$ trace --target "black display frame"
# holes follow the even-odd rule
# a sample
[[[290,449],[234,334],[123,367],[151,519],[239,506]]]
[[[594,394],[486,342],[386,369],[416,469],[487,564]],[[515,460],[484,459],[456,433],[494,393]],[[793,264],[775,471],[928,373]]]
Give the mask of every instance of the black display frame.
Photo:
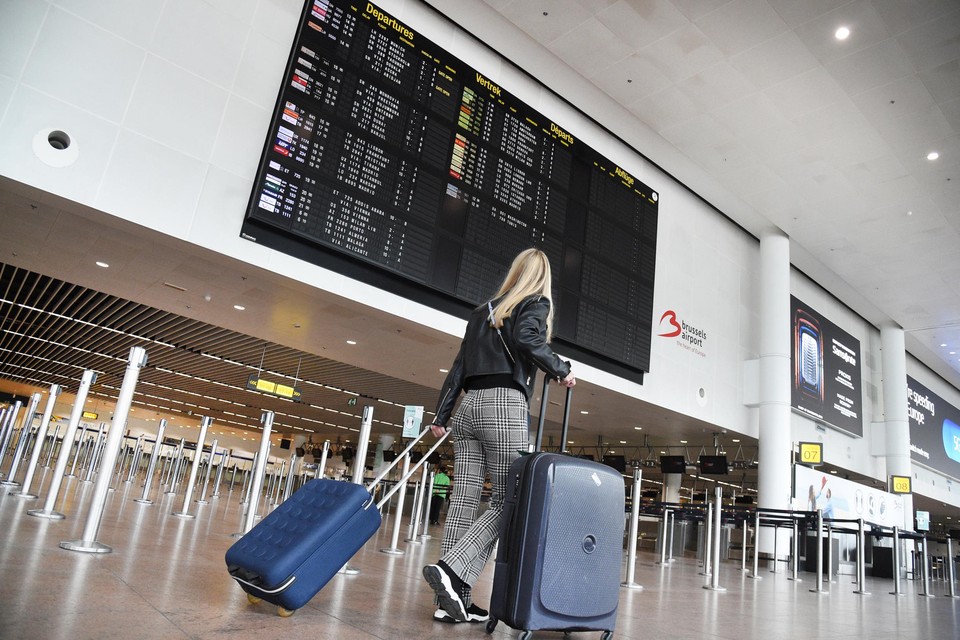
[[[282,114],[303,33],[308,21],[313,0],[306,0],[298,29],[285,70],[272,120],[262,152],[256,178],[241,231],[241,237],[371,285],[465,319],[475,305],[450,293],[376,265],[352,255],[296,235],[251,216],[258,197],[275,130]],[[554,341],[565,355],[642,384],[644,373],[648,372],[652,346],[653,310],[653,292],[655,275],[658,193],[636,180],[652,204],[652,209],[644,209],[645,214],[652,213],[652,223],[645,219],[639,224],[652,225],[652,242],[637,238],[651,252],[643,258],[649,263],[643,269],[650,276],[644,285],[649,287],[649,297],[645,300],[650,316],[631,320],[644,331],[642,347],[645,353],[642,367],[620,361],[608,353],[601,353],[558,334]],[[600,159],[600,169],[624,182],[634,184],[635,178],[588,146],[577,141],[580,148]],[[555,278],[563,283],[571,270],[583,268],[579,262],[567,260],[569,253],[565,250],[563,264],[554,264]],[[368,11],[372,6],[382,20],[388,20],[395,30],[406,29],[403,25],[371,3],[365,3]],[[475,72],[474,68],[422,37],[420,42],[426,42],[465,69]],[[551,121],[503,90],[504,97],[546,121]],[[579,299],[562,290],[559,295],[555,288],[555,298],[559,298],[558,307],[562,309],[565,292],[568,301]],[[564,319],[558,316],[559,331],[563,331]]]

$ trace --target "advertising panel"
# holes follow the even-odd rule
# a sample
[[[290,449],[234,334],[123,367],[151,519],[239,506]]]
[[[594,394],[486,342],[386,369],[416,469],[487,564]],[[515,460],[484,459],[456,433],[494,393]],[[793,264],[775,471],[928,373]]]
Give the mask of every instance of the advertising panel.
[[[907,375],[908,415],[910,437],[911,459],[934,470],[955,478],[960,478],[960,411],[911,377]]]
[[[860,344],[858,340],[841,329],[795,297],[791,295],[791,315],[792,319],[791,348],[792,368],[791,405],[798,412],[858,437],[863,436]]]
[[[874,524],[887,527],[904,525],[904,509],[902,497],[885,491],[864,485],[801,465],[795,465],[795,498],[800,508],[811,511],[822,508],[824,519],[855,519],[862,518],[866,524]],[[835,525],[855,529],[855,524]]]

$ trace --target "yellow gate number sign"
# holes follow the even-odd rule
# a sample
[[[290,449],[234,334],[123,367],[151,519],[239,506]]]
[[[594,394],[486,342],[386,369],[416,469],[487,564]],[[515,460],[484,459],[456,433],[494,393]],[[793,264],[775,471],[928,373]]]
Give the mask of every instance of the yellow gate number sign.
[[[893,475],[891,479],[892,492],[896,494],[907,494],[911,493],[911,478],[908,476],[899,476]]]
[[[822,464],[823,460],[822,457],[823,443],[805,442],[799,442],[800,458],[799,462],[802,464],[815,465]]]

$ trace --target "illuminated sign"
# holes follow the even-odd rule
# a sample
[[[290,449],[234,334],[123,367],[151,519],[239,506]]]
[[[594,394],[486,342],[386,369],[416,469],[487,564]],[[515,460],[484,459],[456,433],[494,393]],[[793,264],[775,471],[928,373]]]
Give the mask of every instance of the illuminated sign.
[[[822,443],[804,442],[799,442],[800,459],[801,464],[815,465],[822,464],[823,460],[823,447]]]
[[[300,401],[302,395],[300,390],[295,387],[274,382],[260,378],[257,374],[251,374],[247,382],[247,389],[261,392],[279,397],[296,401]]]
[[[909,494],[912,492],[911,485],[911,478],[908,476],[901,476],[891,475],[891,492],[897,494]]]
[[[87,411],[83,411],[82,413],[82,417],[83,419],[92,420],[96,420],[98,417],[98,413]]]

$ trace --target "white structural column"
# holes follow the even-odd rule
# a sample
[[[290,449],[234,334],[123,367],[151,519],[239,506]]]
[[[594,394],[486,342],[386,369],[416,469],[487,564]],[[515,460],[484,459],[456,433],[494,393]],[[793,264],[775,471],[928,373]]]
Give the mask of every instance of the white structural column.
[[[885,421],[885,453],[888,482],[890,475],[912,477],[912,466],[910,454],[910,441],[908,417],[908,402],[904,330],[895,324],[885,324],[880,327],[881,337],[881,347],[883,406]],[[904,529],[912,531],[914,517],[912,495],[904,495],[904,521],[899,525]]]
[[[788,237],[777,228],[763,231],[760,240],[760,314],[758,506],[762,508],[789,509],[791,502],[791,403],[790,382],[791,368],[790,345],[790,258]],[[763,528],[759,533],[759,552],[770,553],[774,550],[773,528]],[[788,545],[782,544],[778,549],[786,549]]]

